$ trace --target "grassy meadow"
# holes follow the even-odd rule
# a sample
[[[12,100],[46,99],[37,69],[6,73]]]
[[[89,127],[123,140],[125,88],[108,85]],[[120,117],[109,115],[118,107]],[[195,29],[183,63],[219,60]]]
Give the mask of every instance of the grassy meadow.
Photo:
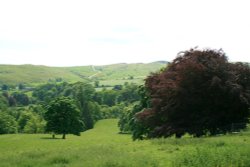
[[[250,167],[250,132],[248,131],[229,135],[213,137],[195,138],[185,137],[181,139],[170,138],[166,139],[158,139],[139,141],[132,141],[130,135],[118,133],[117,118],[98,121],[94,129],[82,133],[80,137],[71,135],[67,135],[64,141],[59,134],[56,139],[51,139],[51,135],[47,134],[24,134],[0,135],[0,166],[3,167],[65,167],[149,167],[183,166],[204,167],[218,166],[223,167]]]

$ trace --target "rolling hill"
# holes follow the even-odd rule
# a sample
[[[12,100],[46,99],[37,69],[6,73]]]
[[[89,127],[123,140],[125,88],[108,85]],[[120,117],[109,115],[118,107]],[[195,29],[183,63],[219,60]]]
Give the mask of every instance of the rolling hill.
[[[87,66],[65,67],[54,67],[31,65],[0,65],[0,85],[7,84],[16,85],[20,83],[29,84],[37,84],[44,83],[49,81],[53,81],[60,80],[68,82],[84,81],[88,81],[99,80],[104,82],[109,82],[109,80],[114,83],[118,82],[122,82],[130,79],[141,80],[146,77],[149,73],[154,72],[166,66],[167,62],[163,61],[158,61],[160,62],[156,62],[145,64],[141,63],[131,64],[127,64],[125,63],[109,65],[101,66]]]

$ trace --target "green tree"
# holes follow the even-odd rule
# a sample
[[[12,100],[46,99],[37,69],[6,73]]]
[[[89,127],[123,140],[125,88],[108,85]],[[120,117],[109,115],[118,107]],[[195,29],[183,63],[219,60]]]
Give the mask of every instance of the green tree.
[[[115,105],[117,100],[116,101],[118,93],[118,92],[114,90],[104,90],[100,93],[102,93],[102,103],[109,106],[113,106]]]
[[[21,83],[18,85],[18,89],[21,90],[25,89],[25,85]]]
[[[113,90],[122,90],[123,86],[121,85],[114,85]]]
[[[40,115],[34,115],[34,116],[30,118],[32,119],[29,119],[24,127],[23,132],[26,133],[33,133],[31,134],[38,133],[42,133],[44,132],[46,123],[45,120],[44,120],[40,117],[38,116]]]
[[[49,103],[51,101],[55,98],[61,95],[64,91],[64,89],[69,85],[65,82],[61,83],[49,83],[39,86],[33,91],[32,96],[36,98],[38,101],[45,102]]]
[[[2,85],[2,90],[5,91],[7,91],[9,88],[9,86],[5,84]]]
[[[16,106],[17,103],[15,98],[13,96],[9,96],[8,98],[8,102],[10,107]]]
[[[97,89],[98,88],[100,83],[97,79],[94,83],[94,85]]]
[[[133,140],[139,139],[143,139],[145,136],[145,134],[148,134],[149,129],[139,121],[137,120],[135,116],[144,109],[150,107],[150,100],[149,95],[144,86],[140,85],[136,90],[136,91],[139,96],[140,101],[135,102],[130,106],[127,107],[123,112],[118,123],[121,133],[126,133],[131,132],[133,137]]]
[[[119,118],[122,114],[125,107],[125,105],[123,104],[116,104],[118,105],[110,106],[112,107],[105,105],[101,105],[101,109],[100,110],[102,118],[106,119],[109,118]]]
[[[127,107],[125,107],[122,111],[122,113],[119,119],[118,125],[121,133],[126,133],[131,132],[131,129],[129,124],[131,117],[130,119],[131,112],[133,108],[132,104],[131,106]]]
[[[17,133],[17,122],[16,122],[14,117],[4,112],[0,111],[0,134],[4,134]]]
[[[40,105],[29,105],[29,106],[28,110],[31,111],[31,112],[36,114],[40,116],[40,117],[44,117],[44,115],[46,111],[45,107],[46,108],[47,107]]]
[[[91,100],[88,104],[88,109],[93,112],[91,112],[94,123],[95,122],[101,119],[102,119],[101,113],[101,109],[99,104],[96,102],[92,102]]]
[[[8,103],[7,99],[5,99],[7,98],[2,95],[0,95],[0,110],[3,109],[7,109]]]
[[[125,102],[129,104],[134,103],[132,102],[139,101],[140,99],[140,95],[138,93],[138,85],[137,85],[133,83],[129,83],[131,84],[126,84],[123,89],[119,91],[119,93],[117,97],[117,102]]]
[[[32,113],[27,111],[22,111],[22,114],[21,112],[20,116],[18,120],[18,124],[19,128],[18,127],[19,132],[23,132],[24,128],[29,120],[33,117]]]
[[[45,119],[47,122],[46,127],[46,131],[55,133],[56,134],[63,134],[62,139],[66,139],[66,134],[69,134],[80,135],[80,133],[83,129],[83,123],[80,119],[80,113],[76,106],[74,101],[70,98],[66,97],[59,97],[52,101],[48,107],[47,111],[45,114]]]
[[[85,125],[86,129],[91,129],[95,126],[94,125],[93,111],[91,111],[91,106],[90,101],[92,100],[95,90],[92,85],[80,82],[74,84],[74,94],[73,96],[76,102],[78,107],[80,110],[80,116],[83,121]]]
[[[15,99],[15,100],[18,106],[19,105],[25,106],[28,105],[30,103],[29,98],[26,94],[19,92],[15,92],[10,95]]]

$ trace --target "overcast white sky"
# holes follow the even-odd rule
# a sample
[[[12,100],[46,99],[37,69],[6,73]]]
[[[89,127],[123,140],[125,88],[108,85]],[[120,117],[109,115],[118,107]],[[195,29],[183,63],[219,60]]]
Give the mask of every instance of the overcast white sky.
[[[178,52],[197,46],[201,48],[211,48],[218,49],[222,48],[227,54],[230,61],[243,61],[250,62],[250,1],[246,0],[152,0],[78,0],[0,0],[0,64],[34,64],[54,66],[99,65],[124,62],[128,63],[145,62],[149,62],[161,60],[169,61],[173,60]]]

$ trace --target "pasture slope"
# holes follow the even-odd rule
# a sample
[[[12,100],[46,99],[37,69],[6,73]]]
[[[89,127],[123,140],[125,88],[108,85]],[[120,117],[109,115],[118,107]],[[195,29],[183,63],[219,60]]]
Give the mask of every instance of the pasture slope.
[[[139,141],[132,141],[130,135],[122,134],[118,134],[117,119],[100,120],[96,125],[94,129],[82,133],[80,137],[71,135],[67,135],[67,140],[62,140],[60,135],[57,139],[51,139],[51,135],[47,134],[26,134],[0,135],[0,166],[3,167],[154,167],[181,166],[209,167],[216,166],[225,167],[250,166],[250,135],[249,131],[236,134],[213,137],[195,138],[185,137],[181,139],[170,138],[166,139],[158,139]]]
[[[140,82],[148,75],[152,72],[156,72],[167,65],[167,62],[163,62],[159,61],[160,62],[154,62],[145,64],[143,63],[128,64],[124,63],[116,64],[101,66],[86,66],[64,67],[53,67],[33,65],[0,65],[0,85],[4,84],[13,85],[17,85],[21,83],[34,86],[33,85],[46,83],[46,82],[59,80],[69,82],[86,81],[90,82],[94,80],[100,80],[101,82],[100,84],[111,84],[122,84],[125,82]],[[104,83],[101,81],[105,81]]]

